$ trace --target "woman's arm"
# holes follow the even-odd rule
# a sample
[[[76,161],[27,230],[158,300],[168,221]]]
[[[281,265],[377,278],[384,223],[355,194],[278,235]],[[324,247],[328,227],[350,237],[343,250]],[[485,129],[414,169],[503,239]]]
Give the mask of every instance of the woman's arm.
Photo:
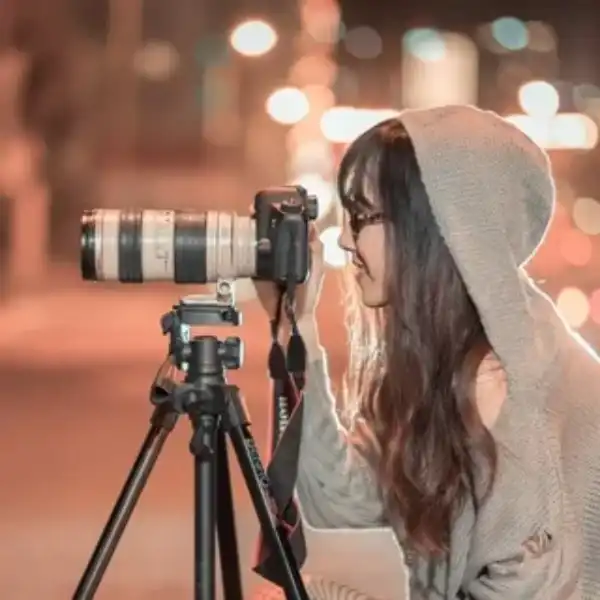
[[[325,354],[319,343],[316,325],[312,318],[299,323],[299,328],[307,349],[307,362],[306,385],[304,393],[303,425],[297,485],[297,494],[303,515],[309,524],[316,528],[367,528],[385,525],[384,506],[373,469],[364,454],[369,440],[358,430],[351,438],[338,419],[335,400],[331,392]]]

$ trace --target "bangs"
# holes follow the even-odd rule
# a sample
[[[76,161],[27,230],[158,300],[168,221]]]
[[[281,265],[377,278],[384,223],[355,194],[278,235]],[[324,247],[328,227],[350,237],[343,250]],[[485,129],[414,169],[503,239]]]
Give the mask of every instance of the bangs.
[[[338,171],[337,188],[342,208],[351,214],[364,214],[374,208],[383,212],[385,216],[393,221],[397,221],[401,210],[401,199],[405,205],[404,210],[418,209],[423,204],[428,204],[427,196],[421,181],[420,172],[411,141],[400,119],[392,118],[379,123],[358,137],[349,147],[343,157]]]
[[[337,180],[337,190],[343,208],[351,213],[360,213],[372,208],[378,195],[380,166],[383,149],[383,141],[378,133],[382,124],[380,123],[357,138],[349,147],[345,153],[340,164]]]

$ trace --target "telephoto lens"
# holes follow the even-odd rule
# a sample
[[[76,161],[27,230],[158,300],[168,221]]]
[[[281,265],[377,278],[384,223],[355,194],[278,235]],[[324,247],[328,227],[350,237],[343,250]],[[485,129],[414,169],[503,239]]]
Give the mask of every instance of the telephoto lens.
[[[280,186],[261,190],[255,195],[253,211],[250,216],[241,216],[232,212],[210,211],[201,212],[191,210],[95,209],[84,212],[81,223],[81,270],[84,280],[136,283],[155,281],[204,284],[226,279],[251,278],[285,284],[291,281],[302,284],[308,275],[310,266],[309,223],[318,217],[318,200],[300,186]]]
[[[140,283],[152,281],[170,281],[183,284],[190,283],[202,284],[224,279],[252,277],[256,275],[257,240],[255,219],[228,212],[209,211],[203,212],[172,210],[153,210],[131,209],[126,210],[94,209],[84,212],[81,222],[81,272],[84,280],[103,281],[116,281],[124,283]]]

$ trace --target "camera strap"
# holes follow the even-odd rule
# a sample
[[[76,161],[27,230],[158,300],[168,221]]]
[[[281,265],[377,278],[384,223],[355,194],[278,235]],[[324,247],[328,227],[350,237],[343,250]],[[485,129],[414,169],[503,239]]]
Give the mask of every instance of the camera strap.
[[[270,377],[272,381],[272,397],[270,423],[269,456],[267,473],[276,506],[280,532],[284,534],[291,548],[295,560],[299,567],[303,565],[307,556],[306,546],[299,509],[294,499],[294,494],[297,477],[302,427],[302,391],[304,386],[306,357],[304,343],[298,331],[290,298],[282,288],[279,297],[276,312],[271,323],[271,331],[272,343],[268,361]],[[253,571],[281,587],[284,581],[282,567],[261,535],[259,543],[257,563]],[[279,332],[284,306],[291,326],[291,334],[286,353],[279,341]]]

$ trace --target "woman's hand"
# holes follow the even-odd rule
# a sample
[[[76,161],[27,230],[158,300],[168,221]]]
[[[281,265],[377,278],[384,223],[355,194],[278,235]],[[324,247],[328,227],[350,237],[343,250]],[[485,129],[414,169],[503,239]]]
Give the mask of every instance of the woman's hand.
[[[309,240],[311,255],[310,273],[306,282],[297,287],[295,297],[296,304],[295,309],[296,320],[300,334],[303,338],[309,359],[318,358],[321,354],[321,348],[318,337],[315,314],[321,291],[324,275],[323,246],[316,229],[312,225],[309,234]],[[258,298],[270,321],[274,318],[280,291],[273,282],[265,281],[255,281],[254,284]],[[290,325],[282,314],[281,333],[281,340],[285,339],[289,333]]]
[[[310,272],[306,282],[297,287],[295,297],[295,309],[297,322],[313,321],[321,290],[324,275],[323,246],[314,227],[310,227],[309,240],[311,255]],[[255,281],[254,283],[258,299],[271,321],[275,317],[279,292],[275,283],[267,281]]]

